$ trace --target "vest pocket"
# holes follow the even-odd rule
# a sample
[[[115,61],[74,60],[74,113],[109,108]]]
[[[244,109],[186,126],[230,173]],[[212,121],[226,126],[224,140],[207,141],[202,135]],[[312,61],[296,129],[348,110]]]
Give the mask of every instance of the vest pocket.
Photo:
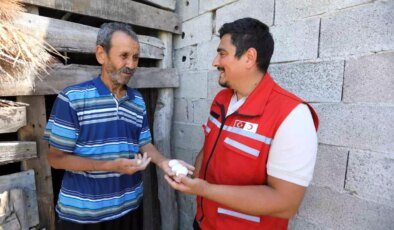
[[[216,225],[217,223],[217,229],[256,229],[260,224],[261,219],[259,216],[255,216],[242,213],[227,209],[219,207],[218,206],[217,213],[218,213],[217,220]]]
[[[224,146],[232,151],[253,159],[257,159],[259,157],[262,145],[262,143],[255,143],[253,144],[249,142],[250,143],[241,142],[241,140],[239,139],[235,139],[230,137],[226,137],[224,140]]]

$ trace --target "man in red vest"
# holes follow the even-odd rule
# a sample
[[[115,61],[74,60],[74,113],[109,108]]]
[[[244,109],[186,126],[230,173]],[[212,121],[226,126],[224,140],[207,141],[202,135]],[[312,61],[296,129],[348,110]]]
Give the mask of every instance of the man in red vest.
[[[227,88],[219,92],[212,103],[208,120],[203,127],[205,135],[204,145],[197,157],[195,165],[197,178],[180,177],[175,179],[165,176],[168,183],[175,189],[190,194],[197,195],[197,211],[194,229],[238,229],[287,229],[288,221],[297,211],[302,201],[306,189],[312,178],[316,158],[318,118],[314,110],[306,102],[283,89],[275,83],[267,71],[274,48],[274,42],[267,25],[257,20],[250,18],[244,18],[223,25],[219,31],[221,40],[213,64],[220,71],[219,84]]]

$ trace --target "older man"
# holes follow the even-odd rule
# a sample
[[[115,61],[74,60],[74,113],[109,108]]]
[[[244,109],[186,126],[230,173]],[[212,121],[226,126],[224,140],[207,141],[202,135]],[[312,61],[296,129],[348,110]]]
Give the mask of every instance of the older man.
[[[141,171],[152,161],[168,174],[172,175],[167,159],[151,144],[151,136],[148,124],[146,107],[143,98],[139,92],[126,86],[138,66],[140,48],[137,35],[133,31],[131,27],[122,23],[107,23],[102,25],[98,33],[96,51],[96,58],[102,66],[100,75],[90,81],[68,87],[59,94],[53,107],[44,137],[50,144],[49,162],[52,167],[66,170],[63,180],[56,209],[60,220],[57,224],[57,229],[77,230],[82,229],[142,229],[141,225],[136,225],[137,218],[135,214],[141,203],[143,194],[143,185]]]

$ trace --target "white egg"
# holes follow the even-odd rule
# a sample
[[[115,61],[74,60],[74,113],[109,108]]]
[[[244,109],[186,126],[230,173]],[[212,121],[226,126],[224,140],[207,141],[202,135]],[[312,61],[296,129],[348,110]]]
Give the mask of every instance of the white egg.
[[[174,167],[171,167],[172,172],[174,172],[176,176],[183,175],[185,175],[186,176],[188,172],[188,169],[184,166],[179,163],[174,165],[172,166]]]
[[[170,160],[168,163],[169,167],[171,167],[171,168],[175,165],[180,164],[178,160],[172,159],[174,160]]]
[[[183,166],[182,166],[175,172],[176,174],[176,176],[180,176],[181,175],[186,176],[188,172],[187,168]]]
[[[183,166],[180,164],[175,164],[172,168],[171,166],[171,170],[174,172],[176,172],[176,171],[181,169]]]

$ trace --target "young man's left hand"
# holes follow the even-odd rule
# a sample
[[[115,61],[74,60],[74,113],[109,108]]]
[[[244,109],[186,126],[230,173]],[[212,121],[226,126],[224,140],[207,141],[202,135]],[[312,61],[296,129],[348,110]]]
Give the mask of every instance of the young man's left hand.
[[[198,178],[190,178],[186,176],[181,176],[179,177],[179,181],[167,175],[164,176],[166,180],[172,188],[181,192],[193,195],[203,196],[209,185],[210,184],[206,181]]]

